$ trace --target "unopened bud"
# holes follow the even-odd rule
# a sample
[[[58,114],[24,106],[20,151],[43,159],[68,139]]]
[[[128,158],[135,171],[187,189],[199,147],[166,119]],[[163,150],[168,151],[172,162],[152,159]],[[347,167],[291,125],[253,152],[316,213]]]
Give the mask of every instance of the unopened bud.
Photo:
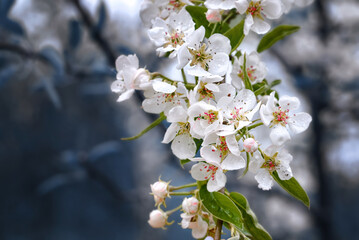
[[[168,185],[169,183],[162,181],[158,181],[153,184],[149,186],[151,186],[151,190],[153,194],[159,198],[165,199],[168,195]],[[156,202],[156,199],[155,200]]]
[[[199,201],[194,197],[190,197],[192,198],[185,198],[182,203],[182,207],[185,212],[189,214],[195,214],[198,210]]]
[[[166,213],[161,210],[154,210],[150,213],[148,222],[151,227],[156,228],[162,228],[166,225],[167,219],[168,217]]]
[[[222,16],[220,12],[220,10],[207,9],[209,10],[206,13],[206,18],[208,21],[208,22],[212,23],[216,23],[221,21],[222,20]]]
[[[246,152],[251,153],[252,153],[258,150],[258,143],[252,138],[247,138],[246,140],[245,138],[243,145]]]

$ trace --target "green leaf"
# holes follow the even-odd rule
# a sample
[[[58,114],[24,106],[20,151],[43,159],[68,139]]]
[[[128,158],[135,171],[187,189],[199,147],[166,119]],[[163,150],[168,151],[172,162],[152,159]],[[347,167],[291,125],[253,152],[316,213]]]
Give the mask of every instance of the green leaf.
[[[281,82],[281,80],[279,79],[278,79],[274,80],[274,81],[270,83],[270,86],[271,88],[280,84]]]
[[[223,34],[228,38],[229,38],[232,50],[230,51],[232,52],[238,48],[240,44],[243,40],[245,36],[243,32],[244,22],[244,18],[242,21],[232,28]]]
[[[249,204],[246,198],[241,194],[236,192],[231,192],[230,196],[233,201],[238,207],[242,213],[246,229],[248,230],[253,237],[253,239],[260,240],[270,240],[272,239],[270,235],[258,222],[257,218],[254,213],[250,208]]]
[[[244,82],[245,88],[250,90],[253,91],[252,85],[248,76],[246,66],[246,54],[244,54],[244,60],[242,68],[244,78]]]
[[[279,177],[277,172],[275,171],[271,173],[271,174],[275,181],[285,190],[294,197],[299,200],[305,205],[309,208],[310,206],[310,201],[308,196],[304,189],[301,186],[294,177],[288,180],[281,180]]]
[[[236,226],[241,229],[243,228],[243,221],[241,212],[233,201],[227,196],[222,193],[216,192],[207,192],[207,184],[206,184],[201,187],[199,193],[200,199],[207,210],[209,212],[214,216],[219,219],[223,220],[224,222],[228,222]]]
[[[195,23],[195,28],[197,29],[201,26],[203,26],[205,28],[206,32],[205,36],[208,38],[210,35],[212,31],[212,26],[211,28],[210,24],[206,18],[206,13],[208,9],[204,7],[196,6],[187,6],[186,8],[187,12],[191,15],[192,18]]]
[[[291,34],[298,31],[301,28],[298,26],[286,25],[282,25],[277,27],[265,35],[264,36],[261,40],[257,48],[257,52],[259,53],[269,48],[273,45],[278,41]]]
[[[256,96],[261,95],[267,90],[267,86],[264,85],[262,86],[256,90],[255,89],[254,93]]]
[[[137,139],[149,131],[153,128],[160,124],[162,121],[166,119],[166,116],[162,113],[161,113],[159,118],[157,119],[153,122],[147,127],[137,135],[132,137],[126,138],[121,138],[121,140],[133,140]]]

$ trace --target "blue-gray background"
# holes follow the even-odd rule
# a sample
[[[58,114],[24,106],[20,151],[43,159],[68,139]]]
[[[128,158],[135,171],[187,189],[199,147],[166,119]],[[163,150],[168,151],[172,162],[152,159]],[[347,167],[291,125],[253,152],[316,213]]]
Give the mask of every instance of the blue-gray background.
[[[119,138],[134,135],[157,117],[141,112],[140,96],[134,96],[126,103],[116,104],[117,96],[109,91],[110,84],[115,78],[114,61],[118,55],[136,53],[140,60],[140,65],[152,71],[164,70],[169,75],[175,75],[172,62],[155,57],[154,47],[149,41],[138,17],[139,1],[59,0],[0,0],[0,235],[0,239],[10,240],[47,239],[89,240],[106,239],[191,239],[190,230],[182,230],[176,222],[166,230],[151,229],[147,223],[148,214],[155,207],[148,186],[160,177],[164,180],[172,180],[173,186],[191,182],[187,168],[182,170],[167,146],[160,143],[166,126],[160,126],[134,142],[122,142]],[[320,0],[304,9],[295,9],[282,19],[283,23],[302,25],[301,31],[278,44],[262,56],[270,70],[269,81],[280,77],[284,83],[278,90],[280,94],[297,95],[303,102],[302,110],[312,113],[313,121],[307,133],[296,136],[289,147],[294,156],[293,167],[295,175],[309,193],[312,203],[310,211],[277,187],[268,192],[258,190],[252,174],[238,181],[236,173],[229,174],[228,189],[245,194],[261,222],[275,239],[358,239],[359,164],[358,95],[359,48],[358,43],[359,31],[358,1],[330,1]],[[169,210],[182,202],[181,198],[175,197],[167,201]],[[254,36],[248,36],[247,45],[259,40]],[[258,134],[267,134],[263,128]],[[173,219],[179,221],[178,213]]]

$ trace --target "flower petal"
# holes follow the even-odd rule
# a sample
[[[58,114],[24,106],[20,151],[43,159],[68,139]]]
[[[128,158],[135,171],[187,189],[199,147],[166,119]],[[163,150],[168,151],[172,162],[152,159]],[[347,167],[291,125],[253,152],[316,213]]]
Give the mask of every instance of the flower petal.
[[[312,120],[312,118],[308,113],[302,112],[301,113],[297,113],[288,119],[288,124],[290,128],[293,133],[297,134],[302,132],[306,130]]]
[[[288,110],[290,111],[298,109],[299,105],[300,107],[300,102],[298,98],[295,97],[283,96],[279,99],[279,104],[283,110]]]
[[[207,190],[210,192],[218,191],[224,187],[226,183],[226,177],[224,173],[223,173],[219,168],[214,176],[214,178],[210,178],[207,184]]]
[[[236,156],[230,153],[226,157],[221,164],[222,169],[227,170],[237,170],[245,167],[246,166],[246,162],[245,159],[241,156]]]
[[[192,137],[188,134],[183,134],[176,136],[173,140],[171,146],[172,152],[173,150],[174,155],[180,159],[184,159],[191,158],[195,156],[197,147]]]
[[[178,130],[179,132],[180,126],[176,123],[172,123],[167,129],[165,133],[164,137],[162,141],[162,143],[166,144],[170,142],[174,139],[177,134]]]
[[[286,128],[286,127],[283,126],[279,124],[278,124],[273,127],[271,132],[270,134],[270,138],[273,144],[278,145],[282,145],[287,141],[291,139],[291,138]]]
[[[191,173],[192,178],[193,178],[198,181],[202,181],[207,180],[208,176],[212,173],[211,172],[207,172],[207,170],[209,166],[209,164],[201,162],[192,166],[190,173]]]
[[[165,93],[172,93],[176,91],[176,86],[160,81],[152,81],[152,85],[154,90],[158,92]]]
[[[264,169],[260,169],[258,173],[255,175],[255,179],[256,179],[258,183],[258,187],[264,190],[270,190],[273,185],[273,180],[271,176],[268,171]]]

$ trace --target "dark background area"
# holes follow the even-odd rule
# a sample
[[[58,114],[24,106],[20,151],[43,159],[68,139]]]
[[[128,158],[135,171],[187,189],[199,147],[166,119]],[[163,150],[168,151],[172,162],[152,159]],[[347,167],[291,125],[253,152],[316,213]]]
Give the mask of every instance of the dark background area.
[[[120,138],[135,135],[157,117],[143,113],[139,96],[134,96],[126,103],[116,104],[117,96],[110,91],[110,84],[115,78],[114,62],[118,55],[137,53],[141,65],[152,71],[173,67],[170,61],[157,58],[138,17],[139,1],[114,3],[110,1],[46,0],[0,0],[0,238],[5,240],[52,239],[85,240],[110,239],[191,239],[190,230],[183,230],[176,222],[166,230],[152,229],[147,224],[148,214],[155,206],[148,186],[160,177],[165,181],[172,179],[173,186],[192,182],[187,168],[182,170],[176,158],[171,155],[169,146],[160,143],[166,126],[159,126],[137,141],[125,142]],[[295,24],[303,26],[301,31],[278,44],[263,56],[275,78],[283,76],[284,86],[278,89],[280,94],[296,95],[302,100],[303,109],[311,113],[313,121],[307,133],[296,136],[289,147],[294,157],[293,167],[295,175],[309,193],[312,203],[310,211],[277,187],[268,192],[258,189],[252,175],[239,181],[234,173],[229,176],[228,188],[245,194],[261,222],[276,240],[301,239],[359,239],[359,173],[359,130],[358,126],[359,108],[358,96],[359,92],[359,2],[320,0],[304,9],[296,9],[273,24]],[[167,202],[169,210],[180,204],[183,199],[174,197]],[[173,219],[180,222],[178,214]]]

